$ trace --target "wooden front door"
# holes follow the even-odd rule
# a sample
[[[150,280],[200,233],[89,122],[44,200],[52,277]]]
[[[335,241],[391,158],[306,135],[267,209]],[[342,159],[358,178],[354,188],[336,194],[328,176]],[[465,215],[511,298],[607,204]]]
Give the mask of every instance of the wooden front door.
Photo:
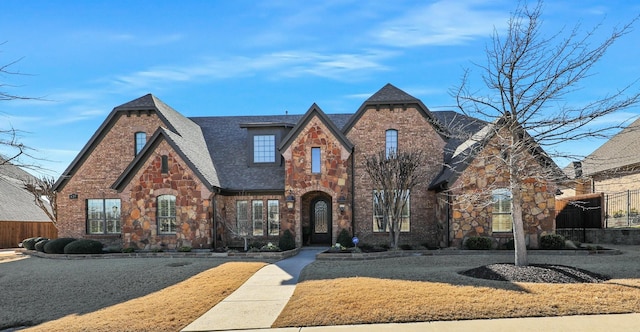
[[[328,199],[320,198],[319,199],[313,200],[311,204],[311,244],[324,244],[331,245],[332,237],[332,214],[331,203]]]

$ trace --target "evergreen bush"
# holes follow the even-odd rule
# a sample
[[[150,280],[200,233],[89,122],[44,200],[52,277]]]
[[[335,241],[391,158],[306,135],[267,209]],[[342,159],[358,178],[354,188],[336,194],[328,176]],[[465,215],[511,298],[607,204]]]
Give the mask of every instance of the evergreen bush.
[[[40,252],[44,252],[44,245],[51,240],[45,239],[42,240],[37,242],[34,247],[35,250]]]
[[[23,248],[24,248],[28,250],[35,250],[35,244],[43,240],[48,240],[47,238],[41,237],[31,237],[33,238],[28,238],[23,240],[22,243]]]
[[[52,240],[51,240],[44,245],[44,252],[48,254],[63,254],[65,246],[72,242],[77,240],[74,238],[60,238]]]
[[[347,230],[348,229],[342,229],[339,234],[336,242],[340,244],[342,246],[347,248],[354,247],[353,241],[351,236]]]
[[[283,233],[279,240],[279,244],[278,247],[283,251],[291,250],[296,248],[295,240],[290,230],[286,229]]]
[[[469,237],[465,243],[466,247],[471,250],[488,250],[492,249],[493,243],[492,239],[488,237],[474,236],[470,237]]]
[[[67,244],[63,249],[65,254],[101,254],[102,252],[103,245],[101,242],[89,239],[78,239]]]
[[[563,236],[556,234],[547,234],[549,235],[545,235],[541,236],[540,241],[540,247],[541,249],[550,250],[554,250],[563,249],[565,245],[565,240]]]

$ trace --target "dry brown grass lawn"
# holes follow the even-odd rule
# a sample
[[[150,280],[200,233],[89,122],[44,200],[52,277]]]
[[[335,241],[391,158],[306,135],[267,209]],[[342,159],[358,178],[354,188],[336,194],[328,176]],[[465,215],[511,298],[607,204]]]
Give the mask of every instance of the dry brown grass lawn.
[[[498,261],[508,262],[512,257],[472,255],[466,256],[416,257],[358,262],[335,262],[317,261],[306,268],[293,296],[273,326],[277,327],[334,325],[494,318],[640,312],[640,266],[627,256],[588,256],[530,257],[533,263],[548,263],[572,265],[617,278],[604,283],[594,284],[553,284],[515,283],[477,279],[459,275],[460,271]]]
[[[83,315],[71,315],[30,328],[22,331],[179,331],[194,320],[199,317],[235,290],[266,263],[242,262],[230,262],[198,274],[184,281],[154,293]]]

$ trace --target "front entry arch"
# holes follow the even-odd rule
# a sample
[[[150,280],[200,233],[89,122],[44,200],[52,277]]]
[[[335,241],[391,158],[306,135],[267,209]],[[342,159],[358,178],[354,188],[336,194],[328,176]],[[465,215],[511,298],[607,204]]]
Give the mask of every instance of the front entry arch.
[[[332,240],[332,213],[331,200],[325,197],[319,197],[311,201],[310,208],[310,225],[311,231],[310,244],[317,244],[330,245]]]

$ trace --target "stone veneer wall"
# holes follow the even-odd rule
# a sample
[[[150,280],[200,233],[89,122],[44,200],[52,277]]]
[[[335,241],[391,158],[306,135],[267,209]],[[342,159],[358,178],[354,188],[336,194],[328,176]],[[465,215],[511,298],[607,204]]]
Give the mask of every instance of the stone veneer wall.
[[[317,191],[326,193],[332,197],[332,243],[334,243],[340,230],[344,228],[350,230],[351,212],[348,203],[344,213],[339,213],[337,199],[343,195],[350,203],[350,189],[348,168],[350,152],[335,138],[323,122],[317,117],[313,117],[301,131],[289,147],[283,154],[285,161],[285,196],[291,191],[296,198],[295,212],[287,212],[287,220],[295,220],[294,226],[296,242],[298,246],[302,245],[302,237],[301,216],[304,210],[302,206],[303,202],[302,198],[305,194]],[[316,174],[311,172],[311,147],[321,147],[321,172]]]
[[[155,113],[144,114],[118,115],[114,123],[110,128],[106,128],[106,132],[97,145],[65,185],[58,193],[58,237],[90,238],[99,240],[107,245],[121,245],[121,235],[88,235],[86,228],[86,199],[120,198],[117,192],[109,188],[134,158],[134,136],[136,132],[146,132],[148,139],[162,123]],[[72,194],[78,194],[75,200],[68,197]]]
[[[174,249],[184,246],[188,246],[198,249],[211,247],[211,222],[212,218],[211,201],[212,194],[200,181],[181,158],[173,150],[166,141],[162,141],[156,148],[152,156],[144,164],[121,193],[122,205],[122,229],[124,246],[139,249]],[[175,234],[160,234],[156,218],[157,206],[157,197],[166,194],[176,196],[176,219],[177,229]],[[168,173],[161,173],[161,155],[168,155]]]
[[[509,175],[507,167],[500,164],[499,158],[493,156],[500,156],[500,151],[495,144],[488,144],[477,156],[451,187],[451,222],[449,232],[452,246],[461,246],[466,238],[472,236],[491,236],[501,244],[513,238],[512,232],[496,233],[492,232],[492,219],[491,190],[509,187]],[[522,191],[525,232],[529,247],[538,248],[538,240],[541,235],[552,233],[555,227],[555,185],[540,181],[534,178],[528,178],[523,181]],[[530,157],[526,165],[538,165],[534,159]]]
[[[354,185],[355,207],[354,205],[355,232],[361,242],[373,244],[389,243],[389,233],[373,233],[373,186],[368,175],[364,169],[365,156],[379,153],[385,149],[386,130],[393,129],[398,130],[398,149],[402,151],[422,150],[429,159],[429,164],[433,166],[427,170],[427,178],[424,184],[417,187],[411,192],[410,211],[410,232],[400,234],[400,243],[406,243],[418,245],[426,243],[430,246],[439,246],[438,236],[443,226],[436,220],[436,196],[434,192],[428,190],[428,185],[438,174],[442,170],[444,141],[424,116],[413,106],[406,107],[383,105],[378,109],[372,106],[366,109],[355,125],[347,132],[347,137],[355,146],[353,158],[355,158]]]

